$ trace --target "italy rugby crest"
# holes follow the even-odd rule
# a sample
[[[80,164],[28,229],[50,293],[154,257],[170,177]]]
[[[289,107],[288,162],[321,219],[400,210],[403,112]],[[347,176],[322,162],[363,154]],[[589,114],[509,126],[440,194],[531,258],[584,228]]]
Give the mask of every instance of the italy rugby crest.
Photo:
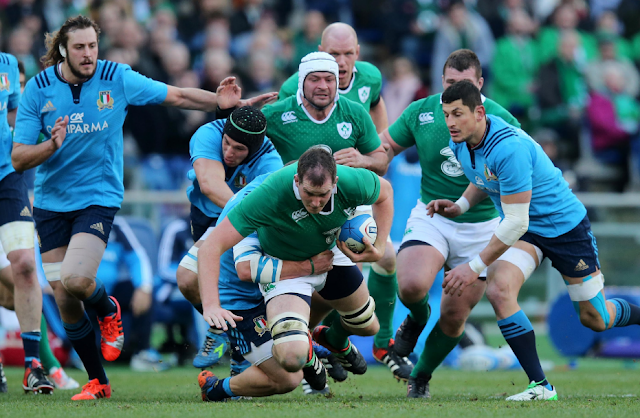
[[[262,314],[258,317],[253,319],[254,323],[254,329],[257,334],[261,337],[265,334],[268,329],[268,327],[267,322]]]
[[[371,88],[369,86],[365,86],[358,89],[358,96],[362,103],[365,103],[369,97]]]
[[[9,91],[10,87],[10,83],[8,75],[8,73],[0,73],[0,91],[4,91],[5,90]]]
[[[497,176],[494,175],[487,166],[485,163],[484,168],[484,174],[488,182],[489,181],[496,181],[498,180]]]
[[[111,90],[107,90],[109,91],[100,91],[98,101],[97,99],[98,110],[101,111],[105,109],[113,109],[114,101],[113,97],[111,95]]]
[[[337,123],[337,129],[341,137],[345,139],[349,138],[352,132],[352,124],[347,122]]]
[[[245,187],[248,184],[246,176],[243,174],[239,174],[239,175],[235,177],[234,182],[235,187],[239,189],[241,189]]]

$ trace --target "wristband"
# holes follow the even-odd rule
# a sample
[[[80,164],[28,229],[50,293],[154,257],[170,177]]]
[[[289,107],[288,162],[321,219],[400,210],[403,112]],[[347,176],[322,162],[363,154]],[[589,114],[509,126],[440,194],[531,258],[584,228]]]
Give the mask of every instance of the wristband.
[[[454,203],[459,206],[461,210],[461,215],[465,213],[469,210],[470,206],[468,199],[466,197],[462,196]]]
[[[311,258],[308,260],[310,261],[311,269],[311,274],[309,275],[314,275],[315,271],[314,263],[313,262]]]
[[[218,119],[224,119],[228,118],[231,114],[236,108],[237,107],[233,107],[228,109],[221,109],[218,105],[216,108],[215,114],[215,118]]]
[[[481,274],[487,267],[487,266],[483,261],[480,256],[481,255],[477,255],[474,259],[472,259],[469,263],[470,268],[477,274]]]

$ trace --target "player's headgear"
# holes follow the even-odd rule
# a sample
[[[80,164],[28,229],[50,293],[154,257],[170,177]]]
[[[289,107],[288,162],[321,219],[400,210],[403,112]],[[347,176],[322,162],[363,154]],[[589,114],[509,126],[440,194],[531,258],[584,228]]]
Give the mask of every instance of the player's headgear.
[[[333,56],[325,52],[312,52],[303,57],[299,66],[298,81],[298,89],[302,97],[304,97],[304,91],[303,87],[305,79],[310,73],[317,72],[329,72],[335,74],[336,86],[336,90],[335,101],[339,100],[337,90],[339,81],[339,67],[337,62]]]
[[[247,146],[249,153],[245,161],[252,157],[260,148],[263,144],[267,125],[266,119],[264,115],[259,109],[249,106],[244,106],[233,111],[227,120],[223,129],[223,133],[227,135],[233,140]]]

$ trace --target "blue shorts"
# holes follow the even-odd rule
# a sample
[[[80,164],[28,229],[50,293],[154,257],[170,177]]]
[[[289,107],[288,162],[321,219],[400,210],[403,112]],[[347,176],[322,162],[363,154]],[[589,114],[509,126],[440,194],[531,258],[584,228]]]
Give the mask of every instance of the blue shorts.
[[[355,265],[351,266],[333,266],[333,269],[328,272],[324,288],[318,292],[325,300],[335,300],[347,297],[354,293],[360,286],[363,281],[363,276],[359,268]]]
[[[267,323],[266,306],[262,303],[254,308],[246,310],[233,310],[232,312],[237,315],[243,317],[243,320],[236,322],[236,328],[229,327],[227,334],[229,338],[231,348],[235,352],[244,355],[252,351],[251,346],[252,342],[257,348],[272,339]]]
[[[93,205],[86,208],[70,212],[56,212],[34,208],[34,216],[40,247],[40,252],[45,253],[51,250],[68,245],[72,236],[78,233],[88,233],[96,236],[107,243],[112,227],[113,221],[118,209]]]
[[[7,224],[11,222],[20,221],[33,222],[31,210],[31,205],[28,196],[27,187],[22,173],[13,172],[4,177],[0,182],[0,226]]]
[[[586,215],[581,222],[572,230],[564,234],[554,238],[547,238],[528,232],[519,239],[536,246],[542,251],[543,255],[551,260],[553,267],[557,269],[562,275],[575,278],[585,277],[593,273],[600,268],[598,257],[598,250],[595,238],[591,230],[590,221]]]
[[[210,218],[194,205],[192,203],[190,214],[191,233],[194,242],[197,242],[204,234],[209,227],[215,227],[218,218]]]

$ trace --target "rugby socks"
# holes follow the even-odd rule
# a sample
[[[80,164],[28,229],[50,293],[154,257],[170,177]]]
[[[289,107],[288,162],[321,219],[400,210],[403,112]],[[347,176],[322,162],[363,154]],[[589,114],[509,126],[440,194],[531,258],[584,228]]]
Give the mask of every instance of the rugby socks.
[[[21,337],[23,342],[23,346],[25,354],[25,361],[24,359],[25,368],[31,367],[32,361],[33,360],[40,362],[40,357],[39,357],[41,334],[39,330],[35,330],[37,331],[23,332],[21,333]]]
[[[48,371],[55,367],[61,367],[61,365],[52,352],[48,340],[47,323],[43,314],[41,320],[41,337],[39,351],[40,356],[42,365],[44,369]]]
[[[338,312],[336,310],[332,310],[324,319],[321,324],[326,326],[331,327],[334,322],[340,322],[340,316]]]
[[[230,389],[230,381],[231,377],[227,377],[227,378],[216,381],[211,388],[207,391],[207,398],[212,401],[220,401],[236,396]]]
[[[508,318],[497,321],[498,325],[505,339],[510,346],[528,377],[530,382],[532,381],[547,388],[552,391],[552,386],[549,384],[541,367],[536,347],[535,334],[531,323],[522,310],[520,310]]]
[[[115,304],[111,300],[105,289],[104,284],[97,277],[95,280],[95,288],[93,293],[87,299],[83,300],[84,305],[91,308],[97,313],[99,318],[103,318],[112,314],[116,313],[117,309]]]
[[[94,379],[98,379],[100,384],[108,384],[108,380],[105,373],[104,369],[101,364],[95,336],[90,320],[85,312],[79,322],[73,324],[63,323],[64,328],[68,337],[82,362],[87,372],[90,381]]]
[[[431,313],[430,307],[428,303],[429,297],[427,293],[423,299],[417,302],[413,303],[403,303],[410,311],[410,315],[413,320],[417,323],[421,325],[425,325],[428,321]]]
[[[381,274],[375,270],[385,271],[373,264],[372,263],[368,279],[368,287],[370,295],[376,302],[375,310],[380,326],[380,331],[375,335],[374,342],[375,346],[381,348],[387,348],[389,344],[389,340],[393,337],[394,332],[393,325],[393,318],[395,307],[397,291],[397,282],[396,273],[388,274]]]
[[[332,325],[326,330],[325,335],[326,340],[334,349],[338,350],[342,350],[346,349],[349,345],[349,336],[352,334],[343,327],[341,319],[336,321],[333,321]]]
[[[421,354],[418,361],[412,371],[411,376],[415,378],[423,376],[431,376],[434,371],[442,362],[446,357],[456,346],[464,336],[464,331],[459,337],[450,337],[443,333],[438,322],[430,333],[426,341],[424,349]]]
[[[625,327],[629,325],[640,325],[640,307],[629,303],[625,300],[620,298],[609,299],[616,307],[616,317],[614,322],[613,327]]]

